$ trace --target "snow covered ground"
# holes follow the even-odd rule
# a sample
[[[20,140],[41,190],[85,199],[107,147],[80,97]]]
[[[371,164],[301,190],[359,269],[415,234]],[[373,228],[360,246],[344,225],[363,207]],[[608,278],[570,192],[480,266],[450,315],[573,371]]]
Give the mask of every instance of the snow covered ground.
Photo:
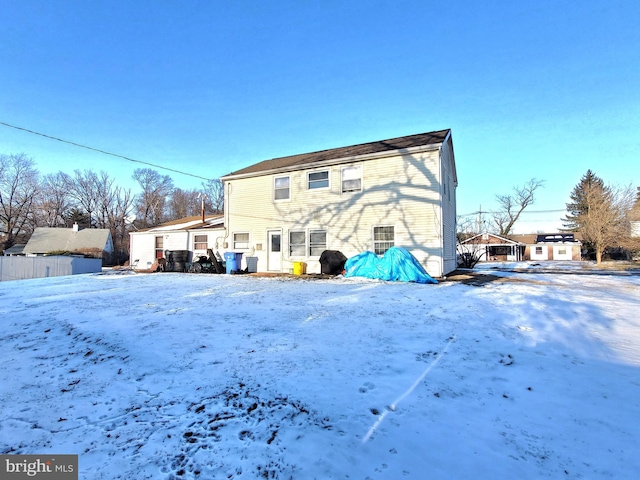
[[[436,285],[405,284],[343,278],[315,280],[218,275],[172,274],[99,274],[0,283],[0,453],[78,453],[81,479],[426,479],[638,478],[640,469],[640,276],[494,272],[495,279],[477,287],[447,280]]]

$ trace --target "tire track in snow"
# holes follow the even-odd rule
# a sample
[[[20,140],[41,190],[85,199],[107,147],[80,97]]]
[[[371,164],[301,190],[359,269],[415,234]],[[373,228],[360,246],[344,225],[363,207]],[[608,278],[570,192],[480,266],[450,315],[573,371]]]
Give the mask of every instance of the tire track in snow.
[[[443,349],[406,391],[392,403],[387,408],[378,418],[363,438],[362,442],[363,444],[367,442],[379,426],[390,412],[396,411],[398,404],[401,402],[414,391],[416,387],[420,384],[432,369],[439,363],[451,344],[456,338],[454,334],[448,338],[447,343]]]

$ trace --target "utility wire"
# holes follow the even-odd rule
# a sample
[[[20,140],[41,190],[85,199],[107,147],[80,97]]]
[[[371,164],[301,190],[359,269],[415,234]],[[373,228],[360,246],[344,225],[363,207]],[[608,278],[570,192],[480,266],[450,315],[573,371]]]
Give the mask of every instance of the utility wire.
[[[46,138],[97,152],[126,160],[132,162],[146,165],[180,174],[185,175],[204,180],[212,180],[212,179],[200,176],[163,166],[139,160],[134,159],[121,155],[113,153],[96,148],[84,145],[45,134],[10,124],[0,121],[0,125],[2,125]]]
[[[553,213],[566,212],[566,209],[559,209],[555,210],[526,210],[522,212],[522,214],[541,213]],[[503,211],[489,210],[482,210],[464,214],[459,214],[459,216],[468,216],[477,215],[480,213],[503,213]]]

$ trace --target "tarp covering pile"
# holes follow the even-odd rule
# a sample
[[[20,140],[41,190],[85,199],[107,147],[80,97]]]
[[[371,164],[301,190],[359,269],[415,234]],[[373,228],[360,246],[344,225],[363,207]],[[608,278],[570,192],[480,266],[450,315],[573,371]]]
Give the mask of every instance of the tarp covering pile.
[[[345,265],[345,277],[362,277],[390,281],[399,281],[421,283],[425,284],[430,283],[437,283],[437,281],[428,274],[422,266],[409,251],[400,247],[391,247],[381,258],[372,252],[368,251],[362,253],[348,259]]]

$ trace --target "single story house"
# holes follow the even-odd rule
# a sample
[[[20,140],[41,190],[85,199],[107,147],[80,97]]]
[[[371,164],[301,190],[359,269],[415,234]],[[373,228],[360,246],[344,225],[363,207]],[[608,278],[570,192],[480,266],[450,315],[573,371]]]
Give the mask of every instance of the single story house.
[[[106,258],[114,252],[114,248],[111,234],[108,229],[79,229],[78,225],[74,224],[73,228],[60,228],[40,227],[36,228],[24,248],[22,253],[26,256],[37,256],[48,255],[54,252],[68,252],[81,254],[97,258]]]
[[[546,233],[544,234],[530,234],[510,235],[509,238],[516,240],[525,245],[524,260],[539,261],[555,260],[556,261],[577,261],[581,260],[582,254],[582,242],[576,238],[576,234],[572,233]]]
[[[207,248],[222,254],[227,250],[222,243],[225,241],[224,216],[218,215],[192,216],[164,223],[155,227],[130,233],[130,263],[139,269],[148,270],[159,258],[165,258],[165,251],[185,251],[189,252],[190,259],[202,255],[207,255]]]
[[[239,252],[256,259],[258,272],[288,272],[297,263],[304,263],[308,273],[321,273],[320,256],[324,250],[337,250],[350,257],[368,250],[382,256],[391,246],[405,247],[422,264],[431,276],[442,277],[456,268],[456,191],[458,184],[451,131],[443,130],[266,160],[222,176],[225,198],[224,207],[225,243],[231,251]]]

